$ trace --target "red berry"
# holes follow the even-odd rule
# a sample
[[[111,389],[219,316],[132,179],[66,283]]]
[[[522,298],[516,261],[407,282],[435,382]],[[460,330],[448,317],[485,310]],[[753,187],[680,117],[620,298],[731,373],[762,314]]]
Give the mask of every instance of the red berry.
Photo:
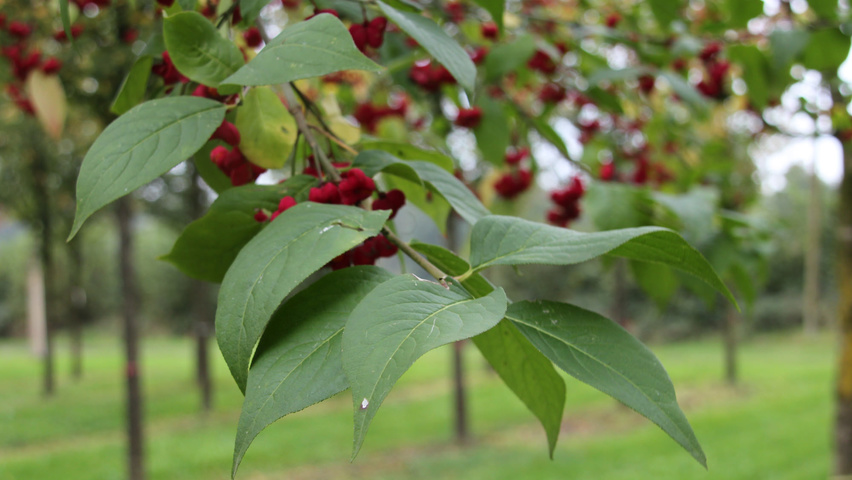
[[[365,27],[361,24],[352,24],[349,28],[349,32],[356,47],[362,52],[366,52],[367,42],[367,32]]]
[[[481,33],[483,37],[492,40],[497,40],[499,31],[496,24],[492,22],[485,22],[481,27]]]
[[[339,185],[339,192],[343,204],[348,205],[354,205],[371,196],[375,189],[375,184],[372,178],[366,176],[363,171],[357,168],[353,168],[343,174],[343,179]]]
[[[320,188],[315,187],[311,188],[309,194],[309,201],[318,203],[329,204],[340,204],[341,200],[340,193],[337,185],[330,183],[324,183]]]
[[[260,32],[257,27],[251,26],[243,33],[243,37],[246,42],[247,46],[251,48],[255,48],[259,46],[262,42],[262,37]]]
[[[54,74],[58,72],[61,68],[62,64],[59,60],[54,57],[51,57],[42,64],[41,68],[44,73],[48,75]]]
[[[271,216],[271,220],[275,220],[280,214],[298,204],[292,196],[286,196],[280,200],[278,208]]]
[[[403,192],[397,189],[394,189],[386,193],[380,193],[379,198],[372,203],[372,210],[393,210],[389,218],[391,219],[395,217],[400,208],[405,204],[405,196]]]
[[[643,75],[638,78],[640,91],[645,94],[649,94],[654,90],[656,78],[651,75]]]
[[[616,12],[613,13],[606,17],[605,23],[607,27],[612,28],[616,27],[621,20],[622,18],[620,14]]]
[[[458,114],[454,122],[455,125],[467,128],[476,128],[480,123],[482,116],[482,111],[480,107],[473,107],[469,109],[460,108]]]
[[[376,17],[370,21],[366,28],[367,43],[373,48],[379,48],[382,46],[384,38],[384,34],[388,21],[386,17]]]
[[[516,165],[520,163],[523,159],[527,158],[530,152],[528,148],[524,147],[511,152],[506,153],[505,158],[505,162],[509,165]]]
[[[9,23],[7,31],[11,36],[23,39],[29,36],[32,32],[32,27],[28,24],[18,21],[13,21]]]
[[[268,215],[262,210],[258,210],[254,215],[254,219],[258,222],[264,222],[270,219]]]
[[[238,146],[241,140],[239,131],[235,125],[227,120],[223,120],[219,127],[215,130],[209,139],[219,139],[232,146]]]
[[[616,179],[616,173],[615,166],[614,162],[608,162],[601,165],[600,172],[600,176],[601,180],[606,181],[612,181]]]

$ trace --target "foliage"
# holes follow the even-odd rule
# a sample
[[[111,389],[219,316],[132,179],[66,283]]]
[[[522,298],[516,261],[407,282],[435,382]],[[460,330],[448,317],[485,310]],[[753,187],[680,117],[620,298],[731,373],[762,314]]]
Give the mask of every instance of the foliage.
[[[817,24],[815,29],[783,30],[794,13],[765,14],[766,31],[753,36],[751,20],[764,14],[759,2],[633,2],[624,11],[606,2],[492,1],[431,3],[271,2],[217,2],[158,2],[162,37],[152,37],[131,70],[112,110],[124,113],[107,127],[85,156],[77,183],[77,212],[69,239],[95,211],[193,157],[200,174],[221,196],[205,217],[189,225],[166,259],[193,277],[222,282],[216,317],[218,343],[236,382],[246,396],[234,458],[233,474],[256,432],[275,419],[350,387],[355,425],[354,457],[377,410],[399,377],[424,353],[446,343],[471,337],[501,377],[542,422],[552,452],[559,429],[562,385],[551,364],[616,398],[655,422],[703,465],[704,453],[680,410],[667,375],[653,355],[614,322],[566,303],[512,302],[483,276],[491,266],[533,264],[571,265],[604,256],[629,258],[639,285],[662,304],[683,284],[705,296],[711,289],[734,301],[713,266],[749,300],[746,266],[761,255],[759,241],[734,210],[744,209],[756,193],[743,157],[747,136],[729,135],[735,112],[752,135],[775,126],[757,113],[776,104],[791,81],[791,63],[827,72],[836,69],[850,47],[833,4],[816,7],[796,19]],[[395,232],[394,215],[409,200],[444,230],[448,215],[458,215],[472,228],[465,259],[438,246],[404,241]],[[504,214],[536,181],[557,178],[546,225]],[[431,279],[364,267],[394,255],[411,257]],[[583,233],[566,228],[581,215],[587,189],[594,222],[605,232]],[[650,223],[682,229],[693,241],[716,249],[709,261],[673,231]],[[283,182],[270,188],[254,185],[261,174]],[[307,308],[320,297],[343,309]],[[569,143],[560,129],[567,123],[579,135]],[[313,388],[316,374],[326,380],[325,388]],[[288,21],[271,26],[283,8]],[[584,145],[579,159],[569,146]],[[331,281],[356,285],[344,291]],[[498,333],[509,348],[499,352]],[[533,400],[545,390],[547,401]]]

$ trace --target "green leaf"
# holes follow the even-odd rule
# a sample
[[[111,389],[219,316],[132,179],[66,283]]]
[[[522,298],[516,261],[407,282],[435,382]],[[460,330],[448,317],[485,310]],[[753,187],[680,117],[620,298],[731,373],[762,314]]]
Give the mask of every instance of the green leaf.
[[[843,33],[839,28],[824,28],[811,32],[809,41],[804,51],[803,65],[809,69],[824,71],[834,71],[843,63],[849,54],[851,38]]]
[[[291,298],[278,309],[263,334],[249,372],[245,398],[237,430],[232,471],[233,477],[245,453],[256,436],[267,426],[286,415],[299,411],[343,391],[349,386],[342,367],[341,348],[343,330],[350,313],[372,289],[394,276],[388,272],[375,266],[358,266],[332,272]]]
[[[492,20],[497,25],[500,32],[502,33],[504,28],[503,21],[504,10],[505,4],[505,0],[474,0],[479,6],[488,11],[491,16]]]
[[[767,105],[769,97],[769,79],[771,75],[769,61],[765,54],[755,45],[732,45],[727,48],[727,54],[731,60],[743,66],[742,75],[748,90],[748,97],[752,105],[761,110]]]
[[[235,124],[241,134],[240,151],[254,164],[269,169],[275,169],[283,167],[296,140],[297,134],[297,128],[295,121],[277,95],[268,87],[258,87],[250,90],[245,96],[242,105],[238,107]]]
[[[339,19],[329,14],[320,14],[309,20],[299,22],[286,28],[263,48],[256,57],[235,73],[223,81],[223,83],[252,86],[281,84],[301,79],[320,76],[344,70],[378,71],[382,68],[358,51],[349,33]]]
[[[385,141],[365,141],[360,144],[362,150],[383,150],[400,159],[405,160],[420,160],[436,164],[451,174],[454,170],[454,164],[451,158],[439,152],[432,150],[425,150],[410,144]]]
[[[482,120],[474,130],[477,145],[485,160],[493,165],[504,166],[505,155],[511,136],[510,128],[506,113],[503,108],[503,104],[494,100],[489,95],[480,95],[476,103],[482,110]]]
[[[387,18],[415,40],[440,63],[445,66],[452,75],[464,89],[470,93],[473,93],[476,74],[476,68],[469,56],[459,44],[444,32],[444,30],[433,21],[419,14],[397,10],[378,0],[378,5]]]
[[[203,98],[181,96],[148,101],[135,107],[109,125],[97,139],[84,158],[78,178],[76,191],[77,201],[75,218],[68,240],[74,237],[84,221],[95,211],[165,173],[196,152],[202,147],[224,118],[226,106],[218,102]]]
[[[382,402],[398,379],[423,354],[442,345],[476,335],[491,328],[501,320],[506,308],[507,300],[502,288],[483,298],[474,299],[454,281],[449,289],[437,283],[419,279],[411,274],[396,277],[374,288],[351,313],[343,335],[343,365],[352,390],[355,426],[353,459],[359,451],[370,423]]]
[[[518,331],[513,325],[505,320],[501,320],[495,327],[472,338],[474,343],[503,381],[539,420],[546,431],[551,458],[559,434],[565,401],[565,383],[553,367],[552,363],[539,352]],[[425,256],[442,271],[455,276],[464,274],[470,270],[470,264],[443,247],[416,242],[412,242],[412,247]],[[493,293],[494,287],[479,274],[472,274],[462,282],[463,287],[476,298]]]
[[[486,57],[485,64],[485,79],[489,82],[500,79],[505,75],[516,70],[526,64],[535,52],[537,48],[534,38],[530,35],[525,35],[515,39],[511,42],[495,46]]]
[[[706,468],[706,458],[687,420],[678,406],[674,388],[664,368],[657,359],[645,346],[617,324],[595,313],[571,305],[546,301],[529,302],[524,301],[511,304],[506,315],[538,350],[571,376],[615,398],[655,423]]]
[[[662,71],[659,75],[667,80],[675,94],[692,107],[700,111],[706,111],[708,108],[708,102],[699,92],[676,73],[669,71]]]
[[[243,18],[243,23],[252,24],[260,12],[271,0],[239,0],[240,8],[240,12]]]
[[[660,309],[663,309],[668,302],[675,293],[680,285],[678,277],[673,270],[661,264],[637,261],[632,261],[630,265],[635,281],[645,293],[647,293]]]
[[[589,75],[588,80],[589,84],[596,85],[603,81],[607,81],[611,82],[629,80],[639,78],[637,77],[653,72],[650,68],[642,66],[638,67],[631,67],[620,69],[612,69],[608,67],[600,68],[594,71]]]
[[[233,187],[230,178],[216,165],[210,160],[210,154],[214,147],[224,142],[216,141],[209,141],[203,148],[194,154],[193,158],[194,164],[199,174],[206,184],[218,194],[222,194],[225,191]]]
[[[192,11],[178,13],[165,18],[163,22],[163,32],[166,48],[176,68],[184,75],[194,81],[213,87],[218,87],[223,80],[231,75],[244,65],[244,59],[238,47],[232,42],[221,36],[215,26],[200,13]]]
[[[836,20],[838,16],[838,0],[808,0],[808,5],[821,19]]]
[[[737,29],[746,27],[749,21],[753,18],[763,13],[764,6],[762,0],[726,0],[725,7],[729,16],[728,25],[730,28]]]
[[[785,71],[791,62],[800,55],[809,43],[810,35],[806,30],[789,30],[773,29],[769,36],[772,53],[773,63],[773,68],[779,72]]]
[[[682,11],[684,4],[684,0],[650,0],[649,2],[652,12],[658,23],[663,29],[667,29],[673,21],[681,17]]]
[[[551,362],[534,347],[518,330],[515,326],[506,320],[502,320],[497,326],[472,338],[474,343],[503,381],[539,420],[546,432],[550,455],[552,459],[561,426],[566,391],[564,381],[554,368]]]
[[[593,233],[584,233],[512,217],[493,215],[483,218],[475,224],[471,234],[471,263],[475,272],[494,265],[546,264],[559,265],[569,265],[592,259],[604,254],[667,265],[699,278],[721,293],[736,305],[735,299],[704,257],[673,231],[658,227],[633,228]]]
[[[647,189],[628,184],[601,182],[596,182],[591,185],[584,199],[584,213],[588,215],[599,230],[611,230],[621,228],[629,228],[642,226],[650,223],[651,200]]]
[[[69,0],[59,0],[60,15],[64,33],[65,31],[66,39],[71,43],[75,42],[71,31],[71,24],[69,8]]]
[[[404,162],[385,152],[372,151],[363,153],[356,158],[352,166],[360,168],[362,165],[371,172],[385,171],[390,174],[394,174],[395,169],[399,168],[395,163],[401,163],[411,168],[430,190],[439,194],[446,199],[457,213],[472,225],[480,218],[489,214],[487,210],[477,198],[462,182],[442,168],[432,163],[420,161],[414,161]],[[407,170],[404,179],[409,180]]]
[[[145,96],[148,80],[150,75],[153,58],[149,55],[143,55],[136,60],[124,80],[114,101],[110,108],[110,112],[120,116],[143,101]]]
[[[371,212],[355,207],[318,204],[308,202],[294,206],[281,214],[250,241],[239,253],[222,281],[216,315],[216,334],[220,349],[238,386],[244,391],[246,386],[247,373],[255,346],[268,321],[283,299],[306,278],[336,257],[371,237],[377,235],[390,214],[389,209]]]
[[[381,172],[384,172],[406,180],[410,182],[423,185],[416,171],[408,163],[399,161],[396,157],[385,151],[381,150],[362,150],[356,157],[353,162],[353,167],[359,168],[368,176],[372,177]]]
[[[286,196],[291,196],[299,202],[307,200],[309,189],[318,183],[313,176],[299,175],[280,184],[263,186],[253,184],[228,189],[217,198],[204,216],[188,225],[177,239],[170,253],[161,258],[171,263],[190,277],[211,282],[221,282],[229,268],[243,247],[258,233],[263,229],[265,224],[255,221],[254,216],[258,209],[265,209],[270,212],[277,210],[279,201]]]

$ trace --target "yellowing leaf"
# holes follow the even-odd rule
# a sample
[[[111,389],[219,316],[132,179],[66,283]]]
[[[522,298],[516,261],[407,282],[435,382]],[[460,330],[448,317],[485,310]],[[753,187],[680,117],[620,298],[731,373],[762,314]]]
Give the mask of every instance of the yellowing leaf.
[[[64,126],[64,122],[67,115],[67,103],[65,93],[61,83],[57,75],[47,75],[36,69],[28,77],[26,81],[26,88],[27,94],[32,103],[39,121],[50,137],[56,139],[60,139]]]
[[[237,109],[236,125],[241,135],[240,149],[247,159],[256,165],[269,169],[282,168],[296,140],[297,128],[294,120],[276,94],[268,86],[251,89],[245,97],[243,105]]]

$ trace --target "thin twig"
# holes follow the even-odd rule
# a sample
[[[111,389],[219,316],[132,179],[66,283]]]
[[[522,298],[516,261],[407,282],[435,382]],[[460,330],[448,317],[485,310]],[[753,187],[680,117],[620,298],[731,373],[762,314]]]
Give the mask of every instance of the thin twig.
[[[321,128],[311,124],[311,127],[345,150],[349,153],[353,155],[358,155],[359,152],[344,142],[334,135]]]
[[[410,246],[409,244],[401,239],[388,228],[384,226],[382,233],[389,241],[395,245],[433,277],[445,288],[449,288],[447,281],[448,275],[442,271]]]

